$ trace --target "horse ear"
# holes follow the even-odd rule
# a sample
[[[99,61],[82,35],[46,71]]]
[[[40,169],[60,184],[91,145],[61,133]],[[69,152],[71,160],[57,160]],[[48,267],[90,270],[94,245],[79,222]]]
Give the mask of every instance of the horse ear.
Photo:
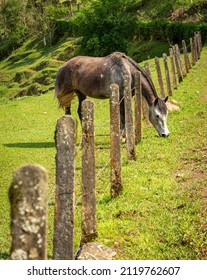
[[[168,95],[166,98],[165,97],[163,101],[166,103],[168,99]]]
[[[158,103],[158,99],[157,97],[154,101],[154,105],[155,107]]]

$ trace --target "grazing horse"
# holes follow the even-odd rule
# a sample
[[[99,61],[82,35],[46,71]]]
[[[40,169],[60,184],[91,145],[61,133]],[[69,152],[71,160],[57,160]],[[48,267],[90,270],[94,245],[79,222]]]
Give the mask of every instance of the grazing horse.
[[[120,106],[121,128],[124,132],[125,126],[124,93],[124,76],[127,75],[130,77],[131,87],[133,90],[134,86],[134,73],[140,70],[141,74],[142,94],[145,98],[149,106],[149,119],[157,131],[160,136],[168,137],[170,133],[167,127],[167,115],[168,113],[166,104],[167,98],[161,100],[157,95],[156,90],[151,79],[136,62],[124,54],[119,52],[115,52],[105,57],[100,57],[78,56],[71,59],[62,66],[57,73],[55,86],[56,96],[59,102],[59,105],[65,109],[66,114],[71,114],[70,108],[72,100],[76,93],[79,99],[78,114],[81,121],[81,103],[87,96],[102,99],[109,98],[111,93],[110,85],[114,83],[118,84],[120,93]]]

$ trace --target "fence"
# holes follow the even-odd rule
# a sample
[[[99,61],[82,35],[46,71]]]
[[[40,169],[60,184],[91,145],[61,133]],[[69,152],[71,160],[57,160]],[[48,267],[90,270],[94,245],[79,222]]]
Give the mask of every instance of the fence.
[[[32,260],[47,259],[47,173],[45,169],[38,165],[25,165],[17,170],[13,178],[10,188],[9,194],[11,206],[11,232],[12,236],[11,259],[28,259]],[[74,221],[75,169],[76,123],[72,116],[64,116],[57,121],[55,137],[56,149],[56,184],[55,205],[54,228],[53,259],[74,259]],[[95,151],[94,124],[94,103],[90,100],[84,100],[82,108],[82,221],[82,226],[81,246],[94,240],[98,235],[96,221],[96,204]],[[111,198],[115,198],[123,191],[122,176],[121,149],[120,114],[120,108],[119,87],[114,83],[111,87],[110,110],[110,166]],[[141,141],[142,133],[141,123],[142,102],[140,71],[135,74],[135,87],[134,118],[132,115],[132,107],[131,86],[129,82],[129,76],[124,78],[125,89],[126,134],[126,147],[128,160],[136,160],[136,152],[135,145]],[[201,35],[198,31],[190,41],[192,60],[191,64],[187,51],[186,44],[182,41],[184,56],[184,63],[183,65],[178,46],[173,46],[170,50],[171,71],[173,79],[173,86],[175,90],[179,82],[186,76],[190,69],[198,60],[202,49],[201,39]],[[167,57],[164,53],[163,58],[168,95],[173,94]],[[161,72],[159,59],[155,58],[157,73],[161,96],[166,97],[163,80]],[[149,65],[147,65],[147,70],[150,76]]]

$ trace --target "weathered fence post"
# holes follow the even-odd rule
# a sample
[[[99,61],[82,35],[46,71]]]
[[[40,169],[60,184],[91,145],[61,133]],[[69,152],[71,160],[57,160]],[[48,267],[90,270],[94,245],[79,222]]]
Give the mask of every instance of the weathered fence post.
[[[190,43],[191,53],[192,61],[192,65],[195,65],[196,64],[195,51],[194,41],[191,37],[190,39]]]
[[[201,33],[199,30],[197,33],[198,38],[197,36],[198,41],[199,51],[201,54],[202,48],[202,40]]]
[[[95,150],[94,127],[94,102],[91,100],[84,100],[82,103],[82,231],[81,244],[89,242],[96,238],[98,236],[97,232],[96,223],[96,206],[95,171]]]
[[[144,65],[145,72],[146,72],[149,77],[151,77],[151,73],[149,64],[147,61]]]
[[[114,198],[121,193],[123,189],[122,182],[122,175],[121,154],[121,145],[120,120],[119,89],[118,85],[117,84],[113,84],[111,85],[110,106],[110,157],[111,175],[110,173],[111,181],[111,198]]]
[[[47,233],[47,172],[42,166],[29,164],[19,168],[15,173],[9,191],[9,195],[11,206],[11,232],[12,236],[11,259],[16,260],[43,260],[47,259],[47,244],[46,246]]]
[[[126,140],[127,154],[127,158],[130,160],[136,160],[136,152],[135,145],[134,128],[133,122],[132,107],[132,102],[131,83],[130,78],[129,76],[125,76],[124,79],[124,92],[125,100],[124,98],[125,110],[125,118],[126,136]]]
[[[172,92],[170,78],[168,65],[167,60],[167,54],[164,53],[163,56],[164,65],[165,69],[165,74],[167,87],[168,95],[172,96]]]
[[[195,58],[195,62],[199,61],[198,60],[198,49],[197,40],[196,33],[194,33],[193,42],[194,48]]]
[[[185,40],[182,40],[182,44],[184,56],[184,60],[185,64],[186,73],[188,73],[191,67],[189,58],[186,45]]]
[[[142,135],[142,95],[141,78],[141,74],[140,72],[136,72],[135,75],[134,80],[135,78],[135,144],[136,144],[141,141]]]
[[[144,121],[146,127],[150,127],[151,125],[150,121],[149,120],[149,107],[147,102],[144,96],[142,96],[142,110]],[[144,66],[145,71],[148,76],[151,77],[150,67],[148,62],[146,62]]]
[[[76,133],[76,123],[72,116],[66,115],[58,120],[57,122],[55,139],[57,152],[56,153],[56,193],[55,208],[54,227],[53,254],[55,260],[74,259],[74,196],[75,174],[75,155]]]
[[[162,98],[165,98],[165,93],[163,81],[162,76],[160,65],[159,58],[157,57],[155,57],[155,62],[157,74],[158,81],[160,89],[160,93]]]
[[[182,82],[183,78],[181,73],[180,68],[179,62],[178,55],[177,47],[175,46],[173,46],[173,50],[175,59],[175,63],[178,77],[178,81],[179,83]]]
[[[186,71],[183,64],[179,48],[180,47],[176,44],[175,46],[177,55],[178,57],[178,59],[181,71],[182,71],[182,76],[185,77],[186,77]]]
[[[195,36],[197,48],[197,51],[198,59],[200,59],[201,50],[200,45],[199,32],[195,32]]]
[[[173,50],[171,47],[169,50],[171,65],[171,70],[173,82],[173,85],[174,89],[177,89],[177,81],[176,77],[175,68],[174,55]]]

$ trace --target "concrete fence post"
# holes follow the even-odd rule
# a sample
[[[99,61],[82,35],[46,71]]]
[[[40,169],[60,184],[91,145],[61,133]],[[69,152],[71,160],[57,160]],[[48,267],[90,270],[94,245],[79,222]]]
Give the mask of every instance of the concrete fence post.
[[[82,232],[81,243],[83,244],[89,242],[93,240],[98,236],[96,222],[96,195],[95,172],[95,148],[94,125],[94,102],[91,100],[84,100],[82,103]]]
[[[157,74],[158,81],[160,89],[160,93],[162,98],[165,98],[166,94],[165,96],[165,91],[163,82],[161,70],[160,65],[159,58],[157,57],[155,57],[155,62]]]
[[[76,123],[72,116],[67,115],[60,118],[57,122],[55,139],[56,141],[56,189],[55,208],[54,229],[53,252],[54,258],[55,260],[74,259],[74,198],[75,176],[75,156],[76,134]]]
[[[136,72],[135,75],[135,144],[137,144],[141,141],[142,135],[142,93],[141,78],[141,74],[140,72]]]
[[[174,56],[173,49],[171,48],[169,49],[170,59],[171,65],[171,69],[173,84],[174,89],[177,89],[177,82],[175,69],[175,65]]]
[[[125,106],[125,116],[126,136],[126,140],[127,154],[127,158],[130,160],[136,160],[136,152],[135,145],[134,128],[133,120],[132,107],[132,102],[131,83],[130,78],[129,76],[125,76],[124,79],[124,94],[125,98],[124,102]]]
[[[168,95],[172,96],[172,92],[170,78],[168,65],[167,58],[167,54],[164,53],[163,55],[163,59],[165,71],[166,82],[167,86]]]
[[[11,259],[16,260],[43,260],[47,259],[47,188],[48,182],[46,170],[42,166],[31,164],[20,167],[15,173],[9,191],[9,195],[11,206],[11,232],[12,238],[11,255]]]
[[[182,82],[183,78],[181,72],[179,61],[178,55],[178,51],[176,46],[177,45],[173,46],[173,50],[175,59],[175,64],[177,72],[178,80],[179,83]]]
[[[111,172],[110,170],[111,184],[111,198],[115,198],[117,196],[121,193],[123,189],[122,182],[122,174],[121,153],[121,142],[120,121],[120,107],[119,86],[116,84],[112,84],[110,88],[111,88],[110,103],[110,164]]]

